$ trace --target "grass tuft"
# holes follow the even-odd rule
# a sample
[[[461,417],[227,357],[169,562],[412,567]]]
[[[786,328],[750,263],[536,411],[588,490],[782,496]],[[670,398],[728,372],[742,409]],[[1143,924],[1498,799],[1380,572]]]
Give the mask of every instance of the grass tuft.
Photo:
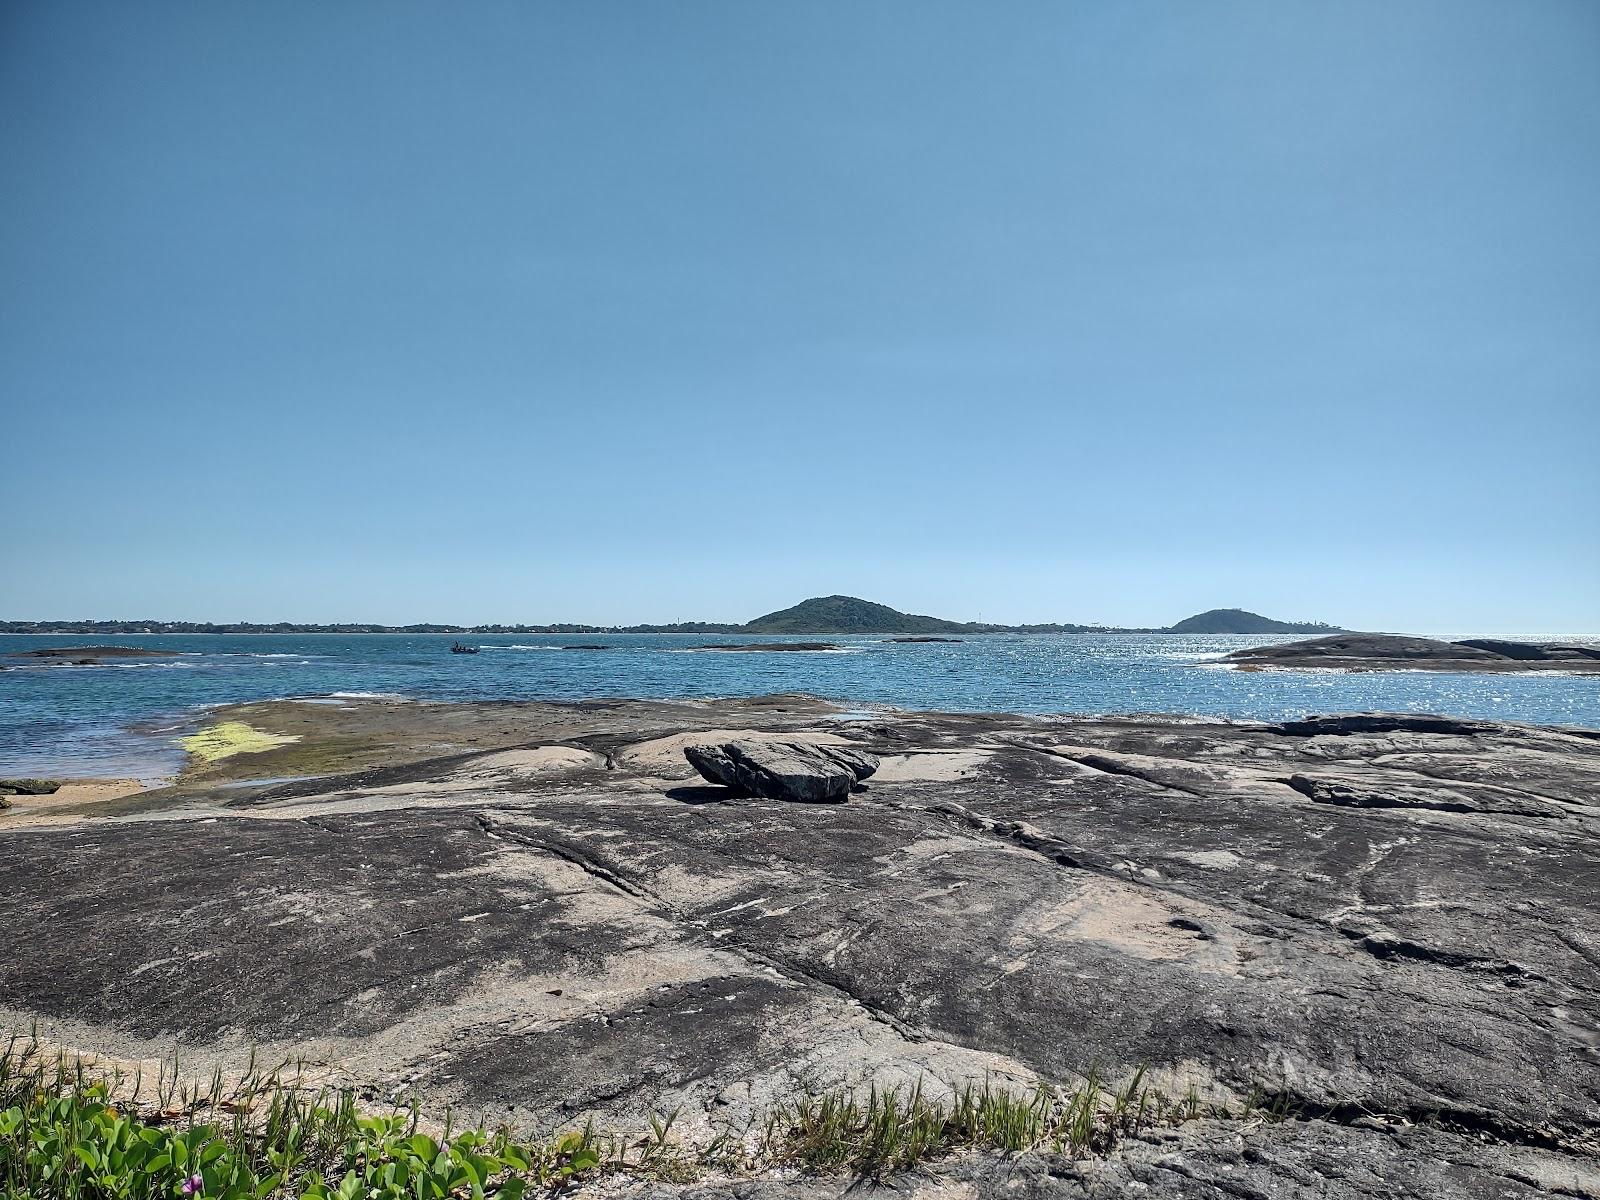
[[[683,1182],[709,1170],[740,1174],[775,1167],[878,1176],[963,1150],[1046,1150],[1077,1156],[1109,1153],[1121,1139],[1153,1124],[1175,1124],[1203,1115],[1197,1092],[1175,1102],[1146,1086],[1142,1068],[1120,1087],[1109,1092],[1094,1071],[1075,1089],[1019,1091],[989,1084],[963,1086],[947,1099],[931,1099],[922,1088],[839,1090],[797,1097],[770,1110],[759,1129],[721,1130],[706,1146],[686,1150],[671,1139],[678,1112],[651,1115],[648,1133],[631,1142],[592,1123],[547,1140],[522,1140],[505,1129],[427,1127],[415,1103],[375,1113],[360,1107],[352,1090],[306,1087],[297,1071],[259,1069],[253,1058],[240,1082],[227,1084],[219,1070],[206,1081],[185,1081],[175,1061],[161,1064],[153,1081],[141,1073],[101,1075],[44,1049],[36,1034],[11,1038],[0,1053],[0,1194],[13,1200],[371,1200],[519,1200],[526,1195],[555,1193],[601,1173],[626,1173]],[[1251,1097],[1243,1115],[1286,1117],[1282,1098]]]

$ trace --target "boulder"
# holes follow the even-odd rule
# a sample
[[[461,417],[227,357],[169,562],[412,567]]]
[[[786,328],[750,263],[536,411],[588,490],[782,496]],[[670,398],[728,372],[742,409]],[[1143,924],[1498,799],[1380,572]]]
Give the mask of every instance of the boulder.
[[[846,747],[798,742],[756,741],[737,741],[720,744],[686,746],[683,753],[689,762],[706,780],[727,786],[744,794],[774,799],[808,802],[839,802],[845,800],[854,786],[877,771],[878,761],[874,756]]]
[[[48,795],[57,792],[61,783],[52,780],[36,779],[0,779],[0,796],[9,795]]]

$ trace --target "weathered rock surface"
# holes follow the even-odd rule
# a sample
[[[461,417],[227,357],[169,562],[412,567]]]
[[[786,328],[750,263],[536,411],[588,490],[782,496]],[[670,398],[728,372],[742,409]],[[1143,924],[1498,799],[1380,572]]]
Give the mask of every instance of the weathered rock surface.
[[[1316,1119],[1277,1123],[1203,1120],[1126,1142],[1110,1159],[1074,1160],[1058,1154],[971,1155],[923,1168],[910,1180],[891,1179],[877,1186],[857,1180],[797,1179],[707,1183],[686,1187],[657,1184],[620,1189],[613,1194],[662,1200],[847,1200],[879,1196],[926,1200],[977,1200],[981,1197],[1015,1197],[1019,1200],[1121,1200],[1159,1198],[1178,1200],[1398,1200],[1423,1197],[1525,1200],[1600,1196],[1600,1164],[1585,1159],[1560,1157],[1420,1125],[1402,1125],[1357,1116],[1352,1124]]]
[[[727,786],[744,795],[805,802],[839,802],[847,799],[853,787],[876,772],[879,761],[871,755],[845,747],[799,742],[763,741],[737,741],[716,745],[691,745],[684,748],[685,759],[707,780]]]
[[[1352,633],[1242,650],[1226,655],[1226,661],[1244,665],[1331,668],[1354,670],[1411,669],[1485,671],[1563,670],[1600,673],[1600,647],[1575,644],[1525,643],[1491,639],[1470,639],[1454,642],[1399,635]]]
[[[13,795],[24,795],[35,796],[52,794],[60,789],[59,781],[39,779],[0,779],[0,796]]]
[[[1600,660],[1600,648],[1578,644],[1536,643],[1526,643],[1493,639],[1466,639],[1452,644],[1465,647],[1480,649],[1519,661],[1569,661]]]
[[[1299,1120],[1196,1122],[1127,1143],[1107,1161],[963,1156],[899,1186],[931,1196],[1144,1197],[1513,1197],[1596,1195],[1600,1085],[1600,735],[1587,731],[1384,714],[1269,724],[897,713],[847,722],[812,700],[755,702],[372,706],[372,720],[416,747],[471,735],[476,748],[341,776],[154,795],[126,817],[29,828],[0,815],[0,1018],[75,1046],[145,1059],[179,1048],[199,1068],[260,1053],[301,1057],[380,1096],[415,1086],[427,1104],[527,1125],[643,1125],[649,1114],[682,1108],[675,1131],[691,1139],[752,1119],[796,1088],[1073,1080],[1093,1069],[1115,1081],[1146,1062],[1158,1087],[1219,1102],[1281,1097]],[[799,805],[696,786],[685,745],[763,739],[860,749],[882,762],[869,788],[846,804]],[[357,738],[363,710],[254,705],[252,726],[303,739],[280,753],[319,754],[315,721]],[[774,1178],[658,1188],[703,1197],[840,1196],[844,1181]]]

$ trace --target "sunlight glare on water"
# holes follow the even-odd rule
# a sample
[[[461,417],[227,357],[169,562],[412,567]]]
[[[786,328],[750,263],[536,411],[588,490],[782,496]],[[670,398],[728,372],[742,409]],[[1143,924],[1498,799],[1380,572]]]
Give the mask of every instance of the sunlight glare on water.
[[[955,643],[901,644],[873,637],[752,638],[687,635],[465,635],[484,652],[469,656],[448,653],[455,635],[353,635],[2,636],[0,654],[55,645],[120,644],[182,651],[182,657],[90,667],[9,665],[0,674],[0,773],[164,775],[176,761],[171,739],[205,706],[281,697],[386,696],[444,700],[718,697],[798,691],[850,704],[904,708],[1041,713],[1163,713],[1278,720],[1318,712],[1402,710],[1600,728],[1600,676],[1424,672],[1234,671],[1217,663],[1229,651],[1282,639],[1232,635],[981,635]],[[825,640],[841,648],[830,652],[724,652],[694,649],[705,643]],[[568,649],[580,645],[606,645],[604,650]]]

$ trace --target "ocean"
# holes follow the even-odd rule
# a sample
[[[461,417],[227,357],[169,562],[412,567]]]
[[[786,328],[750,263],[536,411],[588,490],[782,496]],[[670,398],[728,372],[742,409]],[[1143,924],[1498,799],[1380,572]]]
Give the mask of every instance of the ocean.
[[[853,706],[1076,714],[1163,713],[1273,720],[1342,710],[1423,712],[1600,728],[1600,676],[1423,672],[1235,671],[1217,662],[1229,651],[1284,639],[1233,635],[982,635],[954,644],[900,644],[877,637],[792,638],[685,635],[466,635],[460,639],[483,648],[478,655],[451,655],[452,635],[305,635],[0,636],[0,775],[162,777],[182,763],[175,739],[194,728],[211,706],[272,698],[376,695],[433,700],[719,697],[798,690]],[[20,665],[2,655],[24,649],[91,644],[132,645],[180,651],[181,656],[90,667]],[[826,639],[842,649],[817,652],[717,652],[694,646]],[[593,643],[606,650],[565,649]]]

